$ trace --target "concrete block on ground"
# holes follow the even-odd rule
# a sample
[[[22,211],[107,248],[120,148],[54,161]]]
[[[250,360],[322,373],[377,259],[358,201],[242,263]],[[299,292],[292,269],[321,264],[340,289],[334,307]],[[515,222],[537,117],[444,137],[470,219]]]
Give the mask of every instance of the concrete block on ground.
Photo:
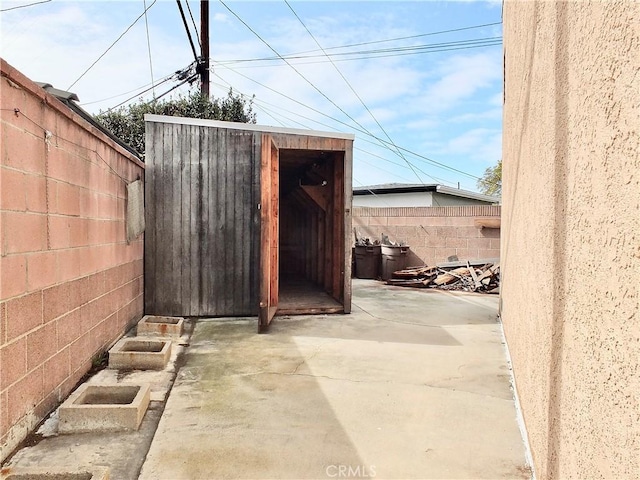
[[[5,467],[0,472],[0,480],[109,480],[110,476],[110,471],[108,467],[93,467],[77,470],[61,470],[58,468],[45,468]]]
[[[184,326],[184,318],[180,317],[157,316],[151,315],[145,315],[139,322],[137,326],[137,335],[142,336],[158,336],[162,337],[166,336],[179,337],[182,335]]]
[[[150,385],[146,384],[138,385],[99,385],[83,384],[59,407],[59,433],[102,431],[137,430],[150,403]]]
[[[116,369],[160,370],[164,369],[168,362],[171,355],[171,348],[172,344],[171,340],[157,339],[133,338],[124,338],[119,341],[109,351],[109,368]]]

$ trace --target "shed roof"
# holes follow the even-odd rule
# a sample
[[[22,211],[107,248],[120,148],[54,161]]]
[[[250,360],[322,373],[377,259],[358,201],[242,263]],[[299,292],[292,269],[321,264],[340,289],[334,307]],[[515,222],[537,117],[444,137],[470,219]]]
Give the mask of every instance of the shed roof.
[[[351,140],[356,139],[354,134],[335,132],[330,132],[311,130],[280,127],[261,125],[247,123],[212,120],[182,117],[147,114],[144,117],[145,122],[151,122],[177,124],[183,125],[206,126],[210,127],[269,133],[280,134],[301,135],[308,136]]]
[[[378,195],[404,193],[427,192],[433,192],[477,200],[484,201],[488,203],[499,203],[501,198],[492,196],[466,190],[445,186],[440,184],[414,184],[392,183],[358,187],[353,189],[353,195]]]

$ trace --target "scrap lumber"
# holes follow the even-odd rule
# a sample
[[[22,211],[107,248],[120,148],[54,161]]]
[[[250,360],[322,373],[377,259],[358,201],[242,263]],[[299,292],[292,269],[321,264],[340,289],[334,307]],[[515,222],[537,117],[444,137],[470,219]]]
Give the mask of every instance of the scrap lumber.
[[[444,272],[436,278],[433,283],[438,286],[443,285],[447,285],[454,282],[460,280],[464,276],[470,275],[468,267],[462,267],[446,272],[448,271],[441,270]]]
[[[483,259],[478,261],[450,262],[446,265],[440,264],[434,267],[425,265],[411,267],[394,272],[391,279],[387,281],[388,285],[405,287],[422,288],[428,287],[449,290],[460,290],[473,292],[494,293],[499,293],[500,279],[500,263],[487,262]]]

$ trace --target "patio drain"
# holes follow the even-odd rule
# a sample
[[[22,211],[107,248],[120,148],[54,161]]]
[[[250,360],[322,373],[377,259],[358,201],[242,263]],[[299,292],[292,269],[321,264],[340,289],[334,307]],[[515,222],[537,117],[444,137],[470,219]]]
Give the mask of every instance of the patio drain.
[[[146,315],[139,321],[137,328],[137,335],[156,336],[181,336],[183,332],[184,320],[182,317],[178,317],[158,316]]]
[[[149,405],[150,399],[150,385],[95,385],[83,384],[59,407],[59,433],[101,431],[137,430]]]
[[[168,364],[171,353],[171,348],[172,342],[169,340],[151,340],[123,338],[109,351],[109,368],[116,369],[161,370]]]

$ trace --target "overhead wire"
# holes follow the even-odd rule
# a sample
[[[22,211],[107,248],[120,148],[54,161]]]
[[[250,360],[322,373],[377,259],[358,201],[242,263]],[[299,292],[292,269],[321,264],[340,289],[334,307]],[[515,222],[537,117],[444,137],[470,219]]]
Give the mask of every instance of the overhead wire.
[[[381,144],[386,142],[370,132],[355,127],[343,121],[325,113],[294,98],[252,78],[228,66],[223,66],[223,67],[248,80],[270,91],[310,110],[351,129],[372,137],[379,141]],[[398,146],[399,149],[414,156],[424,160],[429,163],[440,167],[441,168],[456,172],[476,180],[480,178],[474,175],[456,168],[437,161],[403,147]]]
[[[397,37],[389,39],[370,41],[330,47],[325,47],[324,50],[330,50],[355,47],[356,46],[360,46],[383,43],[386,43],[394,41],[404,40],[437,35],[456,32],[492,26],[501,25],[502,21],[496,22],[485,24],[476,25],[453,29],[431,32],[409,36]],[[316,52],[319,50],[310,50],[308,51],[300,52],[297,54],[303,54]]]
[[[269,111],[273,112],[290,122],[298,125],[304,128],[311,129],[309,126],[279,112],[275,112],[275,109],[281,110],[301,118],[305,119],[332,130],[341,131],[333,126],[319,121],[319,120],[308,117],[298,112],[294,112],[278,105],[273,104],[257,98],[253,98],[254,105],[259,108],[272,118],[282,125],[280,121],[272,115]],[[384,157],[358,147],[354,147],[354,149],[378,158],[388,163],[398,166],[402,168],[407,168],[401,163],[394,162]],[[455,185],[455,182],[449,181],[432,175],[426,172],[416,165],[412,164],[416,170],[433,179],[442,184],[446,184]],[[232,85],[217,73],[217,77],[227,85],[214,84],[225,90]],[[376,146],[380,145],[366,138],[360,138],[360,140]],[[242,96],[249,98],[251,97],[235,89]],[[273,109],[263,106],[267,105]]]
[[[111,95],[110,97],[102,98],[99,100],[91,100],[90,102],[86,102],[78,103],[82,108],[86,105],[92,105],[98,103],[105,102],[108,100],[112,100],[115,98],[121,97],[140,90],[151,85],[157,86],[166,81],[170,80],[176,73],[171,73],[160,78],[156,81],[159,83],[154,82],[150,82],[140,86],[115,95]],[[148,89],[140,92],[141,94],[150,90]]]
[[[153,71],[152,58],[150,42],[148,19],[146,11],[146,0],[142,0],[145,8],[145,22],[147,42],[149,59],[150,74],[151,78],[151,82],[153,85],[154,81],[154,76]],[[153,94],[155,98],[155,86],[153,89]]]
[[[194,62],[184,69],[178,71],[154,85],[157,86],[170,80],[178,78],[181,82],[167,92],[164,93],[159,96],[154,96],[153,102],[169,93],[185,83],[193,81],[197,77],[197,73],[189,73],[193,68]],[[130,97],[105,111],[107,113],[112,111],[133,99],[152,89],[152,86]],[[146,104],[151,102],[145,102]]]
[[[195,48],[195,46],[192,38],[190,29],[180,0],[176,0],[181,17],[186,31],[187,35],[196,63],[199,62],[199,58]]]
[[[371,50],[366,50],[332,53],[325,52],[321,55],[313,55],[297,54],[283,55],[283,58],[289,60],[298,60],[331,57],[361,55],[369,55],[365,57],[359,57],[356,59],[379,58],[393,56],[402,56],[401,52],[418,53],[429,53],[470,48],[489,46],[496,46],[502,44],[502,37],[485,37],[483,38],[462,40],[432,44],[426,44],[406,46],[401,46],[390,48]],[[260,58],[238,59],[230,59],[218,62],[229,64],[268,61],[278,61],[282,58],[274,57],[262,57]],[[310,62],[299,64],[309,64]]]
[[[386,130],[381,124],[373,113],[346,77],[329,56],[316,38],[289,3],[288,0],[284,0],[286,4],[294,15],[299,21],[311,37],[329,60],[331,60],[332,65],[337,72],[368,113],[396,150],[400,157],[404,160],[422,184],[422,180],[411,164],[397,148],[394,142]]]
[[[44,0],[42,1],[41,1],[29,4],[21,5],[4,9],[1,9],[0,12],[4,12],[19,9],[33,6],[37,5],[51,2],[53,0]]]
[[[254,34],[257,38],[286,63],[308,84],[324,98],[328,101],[347,117],[363,131],[372,137],[381,142],[382,145],[390,149],[388,142],[384,142],[372,133],[352,116],[331,99],[289,62],[280,55],[278,51],[274,48],[265,40],[252,28],[222,0],[219,0],[220,4],[224,6],[231,14]]]
[[[447,52],[474,49],[503,45],[500,41],[494,43],[462,47],[446,48],[435,50],[412,52],[389,54],[370,56],[366,56],[350,58],[334,59],[333,62],[339,63],[363,60],[400,57],[414,55],[422,55],[426,54]],[[281,64],[270,64],[266,65],[240,65],[235,68],[247,69],[250,68],[271,68],[284,66]],[[328,60],[321,60],[305,62],[301,61],[293,62],[292,64],[297,66],[306,65],[317,65],[331,62]],[[220,67],[224,64],[219,61],[215,61]]]
[[[140,90],[151,85],[157,86],[164,82],[169,80],[176,73],[172,73],[161,77],[157,80],[158,83],[150,82],[135,88],[128,91],[98,100],[95,100],[87,102],[79,103],[80,106],[84,106],[102,102],[120,97]],[[150,89],[140,92],[140,94],[144,93]]]
[[[132,24],[128,26],[124,32],[93,62],[66,90],[69,90],[81,79],[107,54],[118,42],[147,12],[151,8],[156,4],[157,0],[153,0],[153,2],[134,20]]]
[[[121,175],[98,153],[97,149],[91,149],[86,146],[63,137],[47,129],[31,118],[18,108],[3,108],[2,111],[13,111],[17,117],[20,115],[26,119],[41,130],[45,135],[44,141],[47,142],[47,138],[56,138],[95,154],[97,158],[104,162],[111,171],[127,184],[131,181]],[[33,135],[35,134],[25,129],[24,131]],[[80,157],[90,161],[90,158]],[[61,148],[56,145],[53,146],[56,148]],[[47,143],[48,147],[51,144]]]
[[[189,0],[185,0],[186,2],[187,8],[194,27],[195,34],[198,41],[198,45],[202,48],[202,45],[197,25],[196,23],[190,7]]]
[[[169,77],[162,80],[139,92],[128,98],[116,105],[106,110],[106,112],[110,112],[114,110],[132,100],[137,97],[139,97],[143,94],[164,83],[172,79],[173,75]],[[154,93],[154,98],[156,98],[155,95]]]

